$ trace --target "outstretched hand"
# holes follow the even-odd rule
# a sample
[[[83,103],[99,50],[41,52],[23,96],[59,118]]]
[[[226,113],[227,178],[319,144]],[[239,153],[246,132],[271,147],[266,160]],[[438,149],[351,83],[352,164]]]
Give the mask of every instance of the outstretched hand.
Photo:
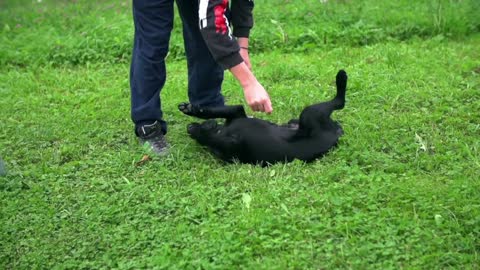
[[[240,54],[244,61],[241,63],[229,69],[236,78],[240,83],[243,89],[246,102],[253,111],[260,112],[271,113],[273,110],[270,98],[267,92],[264,88],[258,81],[251,70],[252,68],[248,52],[248,38],[239,38]]]
[[[264,88],[259,82],[255,80],[254,84],[248,86],[244,88],[244,92],[245,98],[247,103],[253,111],[271,113],[273,110],[270,98],[268,94]]]

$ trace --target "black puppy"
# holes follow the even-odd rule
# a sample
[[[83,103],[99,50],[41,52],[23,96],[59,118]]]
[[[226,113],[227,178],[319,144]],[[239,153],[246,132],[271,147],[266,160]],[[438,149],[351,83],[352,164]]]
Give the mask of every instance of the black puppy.
[[[345,104],[345,97],[347,81],[347,73],[341,69],[336,76],[337,93],[334,99],[306,107],[302,112],[299,119],[293,119],[287,124],[280,126],[264,120],[247,117],[242,105],[219,107],[209,107],[205,108],[194,106],[188,103],[179,104],[179,110],[188,115],[204,119],[212,119],[201,123],[193,123],[188,126],[187,130],[191,137],[202,145],[207,147],[217,156],[224,161],[231,162],[236,160],[243,163],[266,165],[278,162],[289,162],[295,159],[309,162],[324,155],[337,144],[339,138],[343,133],[340,124],[330,118],[332,112],[343,108]],[[226,118],[225,125],[217,123],[213,118]]]

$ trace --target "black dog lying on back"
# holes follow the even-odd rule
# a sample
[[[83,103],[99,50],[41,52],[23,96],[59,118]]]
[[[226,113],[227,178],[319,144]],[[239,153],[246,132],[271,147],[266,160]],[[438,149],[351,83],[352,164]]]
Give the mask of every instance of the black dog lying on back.
[[[293,119],[284,125],[278,125],[260,119],[248,118],[245,113],[243,106],[239,105],[233,106],[201,108],[187,103],[179,104],[179,110],[188,115],[204,119],[212,119],[201,123],[193,123],[188,126],[187,130],[191,137],[204,146],[208,147],[211,152],[221,159],[227,162],[238,161],[244,163],[259,164],[263,166],[279,162],[289,162],[295,159],[310,162],[324,155],[337,144],[339,137],[344,133],[338,122],[332,120],[330,116],[333,111],[343,109],[345,104],[345,97],[347,81],[347,73],[341,69],[336,76],[337,95],[332,100],[312,105],[304,108],[299,119]],[[227,122],[223,125],[217,123],[213,118],[225,118]]]

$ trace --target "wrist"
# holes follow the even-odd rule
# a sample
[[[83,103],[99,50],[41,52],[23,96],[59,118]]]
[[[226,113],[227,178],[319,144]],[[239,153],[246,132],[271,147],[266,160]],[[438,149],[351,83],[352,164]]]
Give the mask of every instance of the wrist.
[[[257,83],[257,79],[256,78],[248,67],[245,62],[243,62],[231,68],[230,71],[239,82],[242,87],[244,90],[248,88]]]
[[[247,48],[248,50],[249,44],[249,39],[247,38],[237,38],[237,42],[240,48]]]
[[[257,79],[252,75],[252,76],[245,79],[245,80],[239,82],[244,90],[245,91],[252,88],[252,86],[253,86],[257,83]]]

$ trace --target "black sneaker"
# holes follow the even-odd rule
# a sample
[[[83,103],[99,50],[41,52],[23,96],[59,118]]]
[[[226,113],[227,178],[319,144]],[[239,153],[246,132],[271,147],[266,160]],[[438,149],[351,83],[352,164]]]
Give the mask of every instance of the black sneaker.
[[[167,155],[169,146],[166,140],[162,130],[161,125],[157,120],[152,124],[148,125],[144,125],[136,129],[136,133],[139,138],[140,142],[144,145],[145,148],[151,151],[160,156]]]

